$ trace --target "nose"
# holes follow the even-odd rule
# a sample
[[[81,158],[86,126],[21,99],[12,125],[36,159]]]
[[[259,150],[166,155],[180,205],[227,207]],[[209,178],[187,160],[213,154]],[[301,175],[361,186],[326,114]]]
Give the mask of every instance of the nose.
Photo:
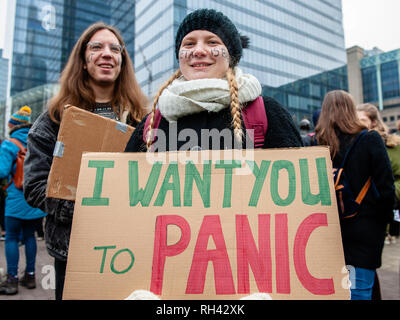
[[[112,57],[112,52],[109,46],[107,45],[105,45],[101,53],[102,55],[102,57]]]
[[[193,55],[197,57],[199,56],[203,56],[207,54],[207,50],[205,46],[203,44],[199,43],[199,45],[198,43],[194,49],[193,54]]]

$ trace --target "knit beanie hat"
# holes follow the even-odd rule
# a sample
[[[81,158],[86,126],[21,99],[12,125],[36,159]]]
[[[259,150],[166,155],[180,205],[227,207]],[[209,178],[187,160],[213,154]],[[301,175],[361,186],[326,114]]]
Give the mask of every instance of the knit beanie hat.
[[[31,115],[31,108],[28,106],[22,106],[17,112],[12,115],[8,123],[8,124],[10,127],[18,125],[30,123]]]
[[[235,26],[229,18],[222,13],[212,9],[199,9],[194,11],[185,17],[178,29],[175,43],[176,57],[178,60],[180,46],[183,39],[190,32],[197,30],[207,30],[219,36],[228,50],[231,60],[231,66],[233,67],[238,64],[242,56],[243,48],[248,48],[249,42],[249,38],[245,36],[241,36]]]

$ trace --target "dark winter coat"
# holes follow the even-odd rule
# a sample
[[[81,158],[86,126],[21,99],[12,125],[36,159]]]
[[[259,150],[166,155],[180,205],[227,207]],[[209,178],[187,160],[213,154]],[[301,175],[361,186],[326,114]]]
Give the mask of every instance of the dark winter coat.
[[[366,196],[362,202],[358,214],[353,218],[341,220],[341,230],[346,264],[361,268],[374,269],[381,267],[381,258],[384,242],[387,223],[393,219],[393,208],[395,197],[394,181],[391,166],[385,146],[381,137],[376,131],[370,131],[364,136],[356,147],[349,156],[344,169],[349,180],[350,186],[356,196],[370,176],[379,194],[377,199],[371,187]],[[345,152],[356,136],[339,133],[340,151],[333,160],[333,166],[337,168],[341,165]]]
[[[268,126],[263,148],[277,148],[298,147],[302,147],[302,141],[296,126],[287,110],[280,105],[277,101],[269,97],[263,97],[267,116]],[[224,109],[215,113],[206,111],[182,117],[178,119],[176,132],[177,136],[184,129],[190,128],[196,132],[197,137],[202,137],[202,130],[207,129],[211,130],[216,129],[219,131],[232,127],[232,119],[229,107]],[[158,129],[164,131],[167,143],[164,150],[157,150],[162,151],[182,150],[182,146],[186,150],[196,148],[194,149],[212,149],[212,141],[210,140],[207,148],[202,145],[200,140],[193,145],[188,146],[188,139],[177,140],[176,138],[172,140],[178,144],[169,146],[169,139],[170,133],[168,121],[163,116]],[[126,147],[126,152],[146,152],[146,145],[143,140],[143,131],[146,117],[137,127]],[[222,149],[226,146],[222,137],[219,147]],[[231,130],[232,140],[233,142],[233,130]],[[245,144],[246,137],[242,140]],[[243,121],[241,126],[244,128]]]

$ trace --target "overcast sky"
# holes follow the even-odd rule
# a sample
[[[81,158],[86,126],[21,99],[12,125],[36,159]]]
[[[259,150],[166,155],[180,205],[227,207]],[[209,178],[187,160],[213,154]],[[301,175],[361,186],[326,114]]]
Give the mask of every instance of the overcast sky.
[[[389,51],[400,48],[400,0],[342,0],[343,12],[343,19],[345,35],[345,42],[346,48],[357,44],[365,49],[371,49],[376,46],[385,51]],[[3,38],[5,19],[5,12],[4,7],[7,0],[0,0],[0,48],[3,48]]]
[[[357,45],[365,49],[371,49],[376,46],[384,51],[390,51],[400,48],[400,0],[342,0],[344,30],[345,34],[345,42],[346,48]]]

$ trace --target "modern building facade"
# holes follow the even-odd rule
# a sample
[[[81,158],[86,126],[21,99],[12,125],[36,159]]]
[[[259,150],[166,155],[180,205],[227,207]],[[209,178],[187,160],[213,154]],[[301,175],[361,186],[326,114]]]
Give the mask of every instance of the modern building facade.
[[[6,99],[7,95],[8,74],[8,68],[9,60],[4,58],[3,57],[3,51],[4,50],[0,49],[0,101],[2,101]]]
[[[348,65],[349,71],[348,75],[349,85],[349,92],[354,96],[357,103],[371,103],[376,105],[380,109],[384,122],[392,129],[396,129],[396,124],[400,119],[400,49],[395,50],[388,52],[370,52],[366,51],[362,48],[355,46],[347,50],[349,60]]]
[[[102,21],[120,27],[123,35],[127,40],[127,47],[133,59],[134,40],[133,42],[135,9],[134,0],[122,1],[88,0],[83,1],[69,0],[16,0],[16,11],[13,41],[11,87],[10,95],[45,84],[57,82],[60,73],[63,68],[76,41],[84,30],[91,24],[97,21]]]
[[[285,84],[329,70],[337,68],[346,64],[346,55],[342,22],[341,0],[312,0],[308,1],[296,0],[157,0],[150,1],[140,0],[136,2],[135,55],[135,68],[138,79],[145,92],[150,95],[155,93],[164,81],[168,79],[177,67],[174,51],[174,39],[178,26],[185,16],[192,11],[199,8],[212,8],[224,12],[235,24],[241,33],[250,37],[250,48],[246,50],[239,66],[246,72],[255,75],[264,86],[279,87]]]
[[[317,74],[312,76],[292,82],[276,88],[265,86],[263,86],[263,94],[270,96],[277,100],[288,109],[288,110],[293,116],[296,123],[300,122],[304,118],[311,120],[313,112],[321,108],[326,93],[333,90],[343,90],[348,91],[347,65]]]
[[[24,104],[30,104],[33,114],[33,120],[42,112],[51,96],[56,92],[59,76],[67,61],[74,45],[81,34],[90,24],[100,21],[113,25],[119,29],[126,43],[126,47],[132,59],[134,58],[135,0],[87,0],[83,1],[73,0],[8,0],[7,11],[14,13],[12,17],[8,16],[7,27],[9,31],[7,39],[12,45],[9,65],[11,66],[6,102],[0,104],[5,116],[1,118],[3,123],[7,123],[9,116]]]

